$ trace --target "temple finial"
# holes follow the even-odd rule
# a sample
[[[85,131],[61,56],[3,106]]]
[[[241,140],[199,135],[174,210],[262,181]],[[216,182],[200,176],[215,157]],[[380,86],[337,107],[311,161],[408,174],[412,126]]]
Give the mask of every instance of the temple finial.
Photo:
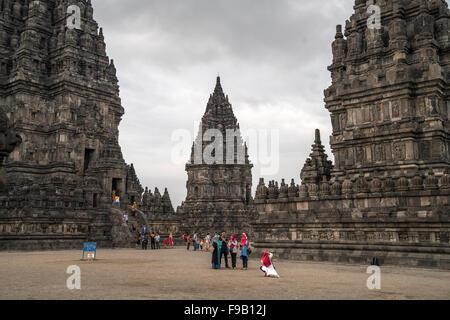
[[[216,81],[216,85],[214,91],[213,98],[216,97],[220,96],[221,98],[225,99],[225,98],[221,85],[221,80],[219,75],[218,74]]]
[[[316,129],[315,132],[315,143],[317,144],[321,144],[320,130],[318,129]]]

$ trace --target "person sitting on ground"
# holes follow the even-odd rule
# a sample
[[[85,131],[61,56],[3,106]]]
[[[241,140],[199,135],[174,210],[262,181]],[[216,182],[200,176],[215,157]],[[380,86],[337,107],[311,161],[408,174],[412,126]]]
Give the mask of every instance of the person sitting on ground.
[[[269,252],[265,251],[264,252],[261,261],[262,266],[261,264],[260,270],[264,272],[264,276],[267,277],[279,278],[279,276],[273,265],[272,260],[273,254]]]

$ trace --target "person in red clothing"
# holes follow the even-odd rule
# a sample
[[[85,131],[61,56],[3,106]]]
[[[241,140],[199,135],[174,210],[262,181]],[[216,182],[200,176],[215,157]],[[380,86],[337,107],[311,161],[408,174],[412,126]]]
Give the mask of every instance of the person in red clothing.
[[[273,254],[269,252],[265,251],[264,252],[261,261],[261,265],[260,269],[264,272],[264,276],[267,277],[279,278],[279,276],[273,265],[272,260]]]
[[[173,236],[172,231],[169,236],[169,247],[173,248],[174,247]]]

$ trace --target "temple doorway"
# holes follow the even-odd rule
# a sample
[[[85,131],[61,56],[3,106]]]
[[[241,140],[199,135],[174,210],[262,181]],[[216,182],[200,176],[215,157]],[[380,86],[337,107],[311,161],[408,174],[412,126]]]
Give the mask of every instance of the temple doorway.
[[[115,195],[121,197],[121,189],[122,179],[118,178],[113,178],[112,181],[112,187],[111,192],[115,191]]]
[[[93,149],[87,149],[86,147],[85,151],[84,162],[83,172],[85,175],[88,171],[90,165],[93,158],[93,157],[95,150]]]

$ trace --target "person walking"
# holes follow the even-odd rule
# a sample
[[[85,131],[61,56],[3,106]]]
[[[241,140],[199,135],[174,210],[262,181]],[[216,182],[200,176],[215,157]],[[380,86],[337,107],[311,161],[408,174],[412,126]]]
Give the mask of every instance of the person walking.
[[[205,238],[205,250],[209,252],[210,245],[211,241],[211,237],[209,232],[208,232]]]
[[[189,234],[187,237],[187,250],[189,251],[191,243],[191,238]]]
[[[148,237],[149,237],[148,233],[145,233],[144,235],[143,233],[142,240],[143,238],[142,243],[142,248],[143,250],[147,250],[148,248],[148,239],[149,241]]]
[[[226,268],[230,268],[228,262],[228,242],[226,238],[226,232],[222,232],[221,238],[220,240],[222,243],[221,254],[221,258],[224,257],[225,263]]]
[[[145,223],[141,229],[141,241],[142,249],[145,250],[143,249],[147,250],[148,244],[148,230],[146,225]]]
[[[172,231],[171,233],[170,231],[169,240],[169,247],[174,248],[174,244]]]
[[[160,235],[157,233],[155,237],[156,249],[160,249]]]
[[[151,249],[154,250],[156,249],[155,240],[155,235],[153,232],[151,235],[150,241],[151,239]]]
[[[243,265],[243,270],[247,270],[248,268],[248,251],[249,243],[245,234],[245,232],[242,236],[241,241],[240,248],[241,246],[241,251],[240,258],[242,259]]]
[[[231,256],[232,264],[232,269],[234,270],[236,267],[236,262],[238,250],[238,242],[233,233],[230,238],[229,244],[229,248]]]
[[[198,234],[195,232],[193,236],[193,241],[194,251],[197,251],[198,249]]]
[[[139,232],[137,232],[137,237],[136,248],[140,248],[139,247],[141,243],[142,237],[141,238],[141,233]]]

